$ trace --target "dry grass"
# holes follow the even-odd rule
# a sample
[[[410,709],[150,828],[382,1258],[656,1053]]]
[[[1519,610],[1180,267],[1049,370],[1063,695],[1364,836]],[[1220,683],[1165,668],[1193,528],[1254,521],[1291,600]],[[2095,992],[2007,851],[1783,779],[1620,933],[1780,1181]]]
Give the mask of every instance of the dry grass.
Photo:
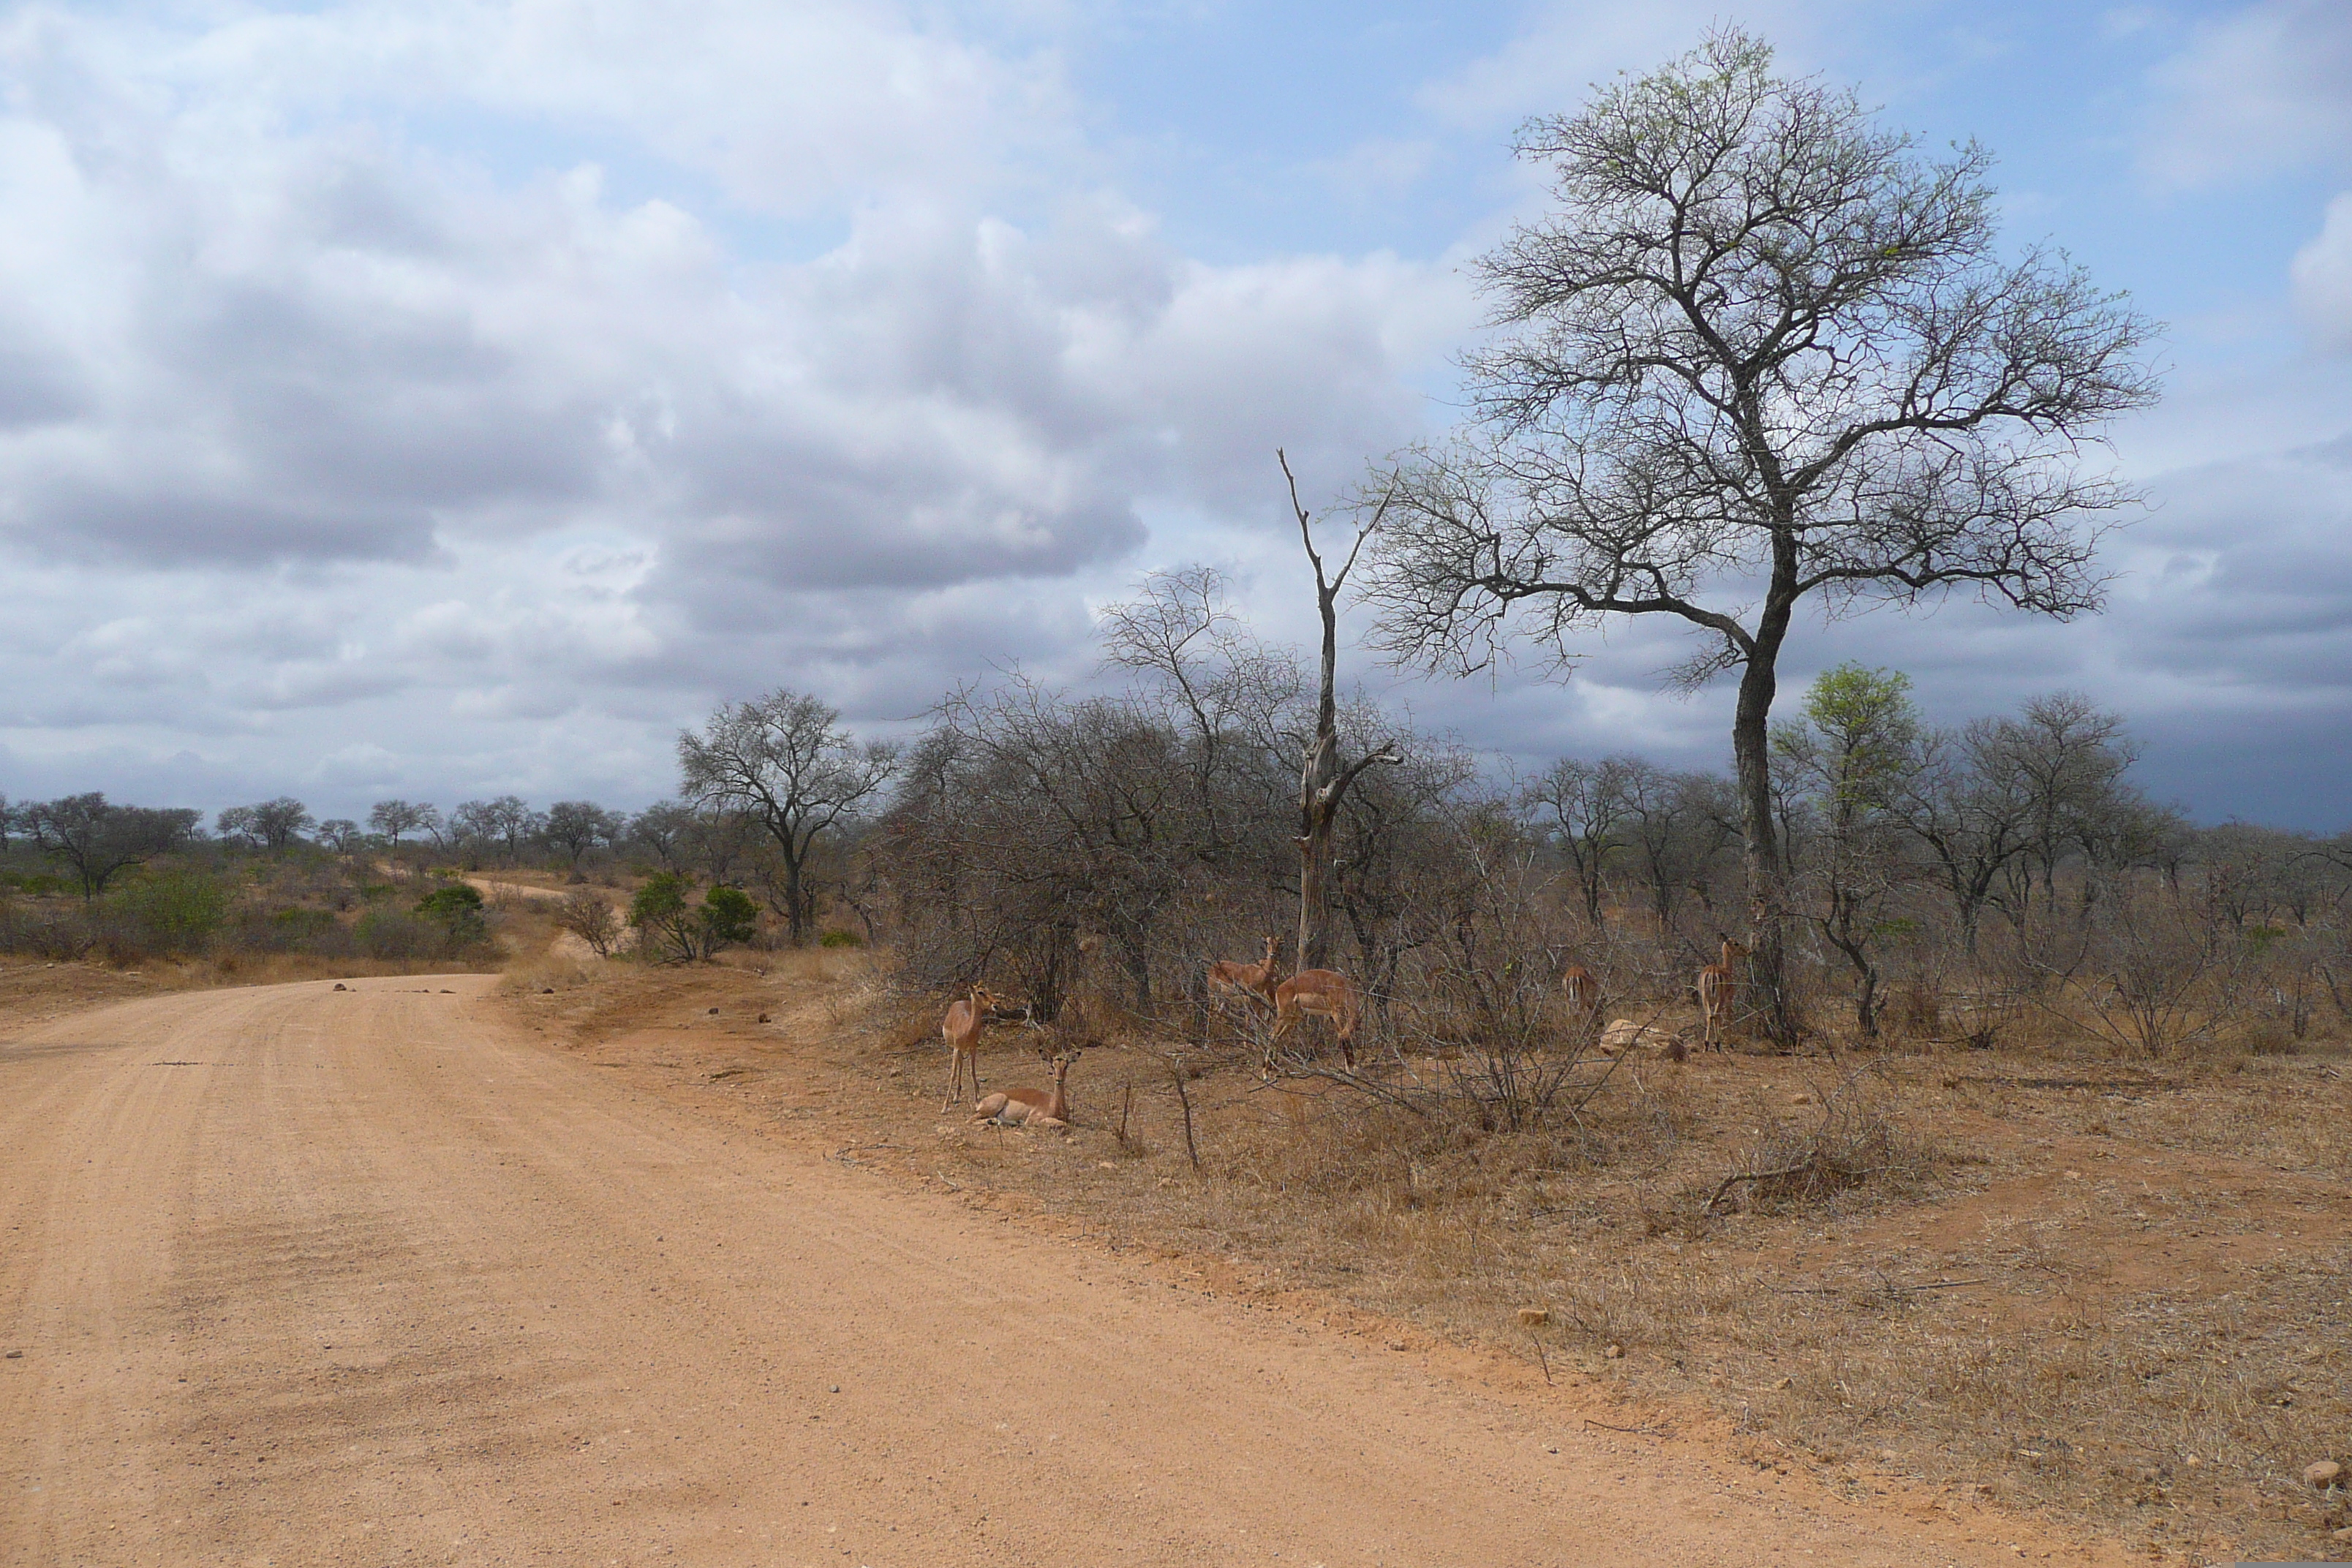
[[[1926,1050],[1869,1058],[1864,1069],[1752,1055],[1627,1061],[1580,1116],[1516,1134],[1484,1131],[1469,1116],[1421,1117],[1318,1081],[1267,1088],[1246,1067],[1098,1016],[1072,1019],[1063,1033],[1098,1039],[1070,1079],[1077,1126],[1068,1138],[977,1128],[938,1109],[945,1074],[935,1005],[893,998],[862,953],[737,954],[727,967],[557,964],[517,973],[518,1006],[600,1062],[775,1126],[814,1128],[845,1157],[1077,1221],[1109,1245],[1177,1256],[1225,1288],[1345,1306],[1644,1397],[1700,1405],[1727,1420],[1765,1463],[1803,1463],[1857,1492],[1895,1474],[2147,1544],[2161,1555],[2326,1556],[2350,1518],[2298,1479],[2312,1459],[2351,1459],[2352,1064],[2340,1050],[2147,1067],[2083,1048]],[[1044,1080],[1030,1053],[1065,1041],[998,1025],[982,1050],[990,1087]]]

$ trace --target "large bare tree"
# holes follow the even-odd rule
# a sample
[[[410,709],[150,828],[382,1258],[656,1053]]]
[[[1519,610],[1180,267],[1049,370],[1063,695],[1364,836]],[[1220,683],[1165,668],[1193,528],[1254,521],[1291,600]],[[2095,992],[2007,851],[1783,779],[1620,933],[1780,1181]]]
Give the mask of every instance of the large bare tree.
[[[1738,671],[1733,732],[1757,966],[1770,1034],[1791,1039],[1796,1026],[1780,978],[1785,874],[1775,841],[1768,739],[1779,659],[1801,602],[1832,614],[1972,588],[1983,598],[2063,619],[2098,605],[2097,519],[2134,500],[2125,486],[2083,468],[2081,448],[2110,417],[2152,401],[2157,384],[2139,358],[2154,327],[2056,254],[2036,247],[2007,259],[1997,247],[1989,153],[1970,143],[1942,162],[1920,158],[1910,137],[1880,130],[1851,92],[1774,75],[1769,45],[1729,30],[1654,74],[1606,87],[1581,113],[1529,121],[1515,150],[1550,169],[1557,210],[1516,230],[1475,265],[1499,331],[1467,361],[1475,416],[1454,439],[1407,463],[1370,573],[1384,647],[1409,661],[1467,670],[1491,658],[1511,609],[1525,606],[1534,637],[1565,662],[1573,638],[1605,616],[1669,616],[1688,624],[1699,647],[1675,675],[1685,688]]]
[[[813,697],[781,689],[751,700],[719,707],[700,734],[683,731],[677,742],[685,797],[698,804],[743,812],[756,819],[774,841],[782,869],[789,933],[795,946],[804,943],[815,911],[804,872],[815,841],[876,797],[896,770],[897,749],[880,740],[860,742],[840,725],[840,712]]]

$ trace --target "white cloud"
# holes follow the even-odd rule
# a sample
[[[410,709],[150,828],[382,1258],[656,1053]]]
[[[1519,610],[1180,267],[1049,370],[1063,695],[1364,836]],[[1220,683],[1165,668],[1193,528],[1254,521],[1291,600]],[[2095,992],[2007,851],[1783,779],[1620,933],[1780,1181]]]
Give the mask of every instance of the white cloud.
[[[2321,233],[2300,249],[2294,259],[2291,273],[2296,305],[2324,348],[2352,352],[2352,192],[2336,195],[2327,207]]]
[[[52,777],[76,756],[211,757],[188,777],[352,777],[319,758],[366,756],[371,777],[572,794],[601,778],[639,797],[664,786],[669,730],[712,700],[784,680],[822,690],[865,717],[903,717],[991,659],[1055,659],[1087,635],[1080,590],[1142,544],[1144,510],[1215,510],[1264,498],[1276,444],[1337,475],[1420,431],[1425,411],[1408,385],[1467,320],[1461,282],[1443,268],[1321,256],[1215,268],[1182,257],[1102,180],[1050,49],[978,43],[937,14],[862,5],[376,5],[304,11],[106,15],[34,7],[0,23],[0,194],[14,219],[0,235],[0,539],[41,611],[0,632],[16,695],[0,725],[22,764]],[[833,237],[797,255],[756,214]]]
[[[2157,71],[2158,98],[2143,153],[2143,168],[2160,184],[2194,187],[2247,176],[2265,176],[2299,166],[2342,166],[2352,151],[2352,12],[2336,0],[2263,0],[2197,30],[2187,47]]]
[[[1734,25],[1771,41],[1782,51],[1781,64],[1802,72],[1811,39],[1852,6],[1843,3],[1799,5],[1788,0],[1757,0],[1731,10],[1711,0],[1658,0],[1643,5],[1612,4],[1603,0],[1552,0],[1532,9],[1527,24],[1507,46],[1423,86],[1415,96],[1419,106],[1443,121],[1491,133],[1528,116],[1571,111],[1588,98],[1591,89],[1622,71],[1644,73],[1696,47],[1710,29]]]

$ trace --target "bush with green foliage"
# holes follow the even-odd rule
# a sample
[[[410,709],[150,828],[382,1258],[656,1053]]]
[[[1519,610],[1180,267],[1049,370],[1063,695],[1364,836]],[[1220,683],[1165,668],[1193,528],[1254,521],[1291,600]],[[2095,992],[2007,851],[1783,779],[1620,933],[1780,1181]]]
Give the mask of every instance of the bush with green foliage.
[[[220,877],[197,868],[177,867],[140,873],[108,895],[102,911],[110,929],[110,942],[132,955],[152,953],[192,957],[208,951],[228,918],[231,904],[230,890]]]
[[[758,905],[741,889],[721,885],[708,889],[699,906],[691,902],[692,880],[677,873],[661,872],[646,879],[631,900],[630,923],[639,933],[640,950],[661,954],[667,961],[680,963],[709,958],[723,947],[750,942],[757,932]]]
[[[461,881],[450,881],[426,894],[415,906],[415,912],[437,925],[444,935],[446,950],[453,952],[478,944],[488,938],[488,927],[482,895],[475,887]]]

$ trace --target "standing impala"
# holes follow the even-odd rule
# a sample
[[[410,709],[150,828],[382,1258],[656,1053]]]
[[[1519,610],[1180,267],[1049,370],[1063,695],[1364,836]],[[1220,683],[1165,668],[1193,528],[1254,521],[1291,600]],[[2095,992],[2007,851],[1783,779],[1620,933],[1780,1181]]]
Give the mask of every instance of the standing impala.
[[[969,996],[949,1005],[941,1025],[941,1035],[950,1052],[950,1092],[941,1110],[952,1108],[961,1094],[965,1066],[969,1063],[973,1098],[976,1102],[981,1094],[977,1073],[977,1044],[991,1010],[1000,1005],[1001,999],[976,984],[971,987]]]
[[[1212,994],[1229,994],[1245,997],[1272,1010],[1275,1006],[1277,938],[1271,934],[1265,936],[1264,955],[1257,964],[1246,964],[1234,961],[1215,961],[1207,967],[1207,984]]]
[[[1301,1014],[1328,1017],[1332,1023],[1347,1067],[1353,1068],[1352,1037],[1361,1016],[1361,995],[1355,983],[1343,973],[1325,969],[1305,969],[1280,983],[1275,992],[1276,1025],[1267,1047],[1267,1065],[1270,1071],[1274,1051]]]
[[[1082,1047],[1051,1058],[1052,1084],[1049,1091],[1022,1089],[990,1095],[977,1103],[974,1123],[988,1122],[1056,1131],[1066,1129],[1069,1110],[1065,1084],[1069,1068],[1083,1052]]]
[[[1580,1014],[1588,1016],[1596,1013],[1601,1005],[1601,991],[1600,983],[1589,969],[1580,964],[1567,966],[1562,977],[1562,991],[1571,1009]]]
[[[1741,944],[1726,938],[1722,942],[1720,962],[1702,967],[1697,976],[1697,992],[1703,1024],[1703,1048],[1723,1050],[1723,1029],[1737,992],[1736,966],[1748,952]]]

